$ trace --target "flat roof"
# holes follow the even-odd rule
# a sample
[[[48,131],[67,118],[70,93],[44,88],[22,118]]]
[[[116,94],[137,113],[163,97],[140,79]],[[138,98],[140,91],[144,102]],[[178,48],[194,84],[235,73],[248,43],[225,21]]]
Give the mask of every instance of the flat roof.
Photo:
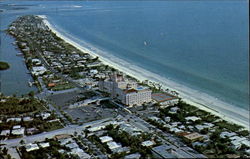
[[[153,93],[152,95],[152,99],[157,101],[158,102],[162,102],[174,99],[178,98],[174,96],[166,93]]]

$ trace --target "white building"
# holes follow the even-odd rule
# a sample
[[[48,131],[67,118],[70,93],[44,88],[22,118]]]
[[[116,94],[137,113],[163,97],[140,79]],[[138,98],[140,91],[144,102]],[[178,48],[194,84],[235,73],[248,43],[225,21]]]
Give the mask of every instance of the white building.
[[[13,129],[11,133],[14,135],[21,136],[23,136],[25,132],[25,128],[24,127],[20,127],[22,128]]]
[[[8,136],[10,134],[10,130],[2,130],[0,136]]]
[[[32,67],[32,73],[31,71],[32,74],[37,76],[40,75],[41,75],[47,71],[45,67],[43,66],[35,66],[37,67]]]
[[[108,142],[107,144],[110,150],[117,149],[115,148],[120,148],[121,146],[122,145],[115,143],[117,142]]]
[[[42,142],[44,143],[39,143],[39,146],[43,148],[49,147],[50,146],[49,142]]]
[[[109,136],[103,136],[98,139],[100,139],[102,143],[104,143],[108,142],[113,141],[113,138]]]
[[[142,146],[149,147],[155,145],[155,142],[148,140],[143,142],[142,141]]]
[[[39,148],[37,144],[34,144],[30,143],[25,146],[27,152],[34,151],[34,150],[38,150]]]
[[[11,121],[20,122],[21,120],[21,118],[9,118],[5,121],[7,122]]]
[[[99,81],[98,86],[99,84],[99,89],[102,91],[110,93],[112,98],[116,98],[120,100],[121,100],[122,103],[127,105],[130,106],[137,105],[141,105],[144,103],[150,102],[151,100],[151,95],[152,91],[146,87],[139,86],[138,87],[136,82],[132,82],[126,81],[125,80],[122,75],[119,75],[115,74],[104,80]]]

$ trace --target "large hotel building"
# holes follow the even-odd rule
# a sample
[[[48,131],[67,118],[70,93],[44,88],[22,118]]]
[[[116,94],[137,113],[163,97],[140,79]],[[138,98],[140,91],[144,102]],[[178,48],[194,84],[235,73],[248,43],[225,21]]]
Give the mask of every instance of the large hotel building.
[[[146,87],[140,86],[138,86],[136,82],[131,82],[125,81],[123,76],[121,75],[114,74],[103,80],[99,81],[98,86],[99,84],[99,89],[102,91],[110,93],[112,98],[116,98],[120,100],[123,104],[130,106],[138,105],[142,105],[144,103],[150,102],[151,100],[151,95],[152,91]]]

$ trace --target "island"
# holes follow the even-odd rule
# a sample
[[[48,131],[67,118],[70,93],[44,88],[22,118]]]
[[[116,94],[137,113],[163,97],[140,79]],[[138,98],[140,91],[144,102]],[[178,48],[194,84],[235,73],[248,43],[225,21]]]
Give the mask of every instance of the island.
[[[10,65],[6,62],[4,62],[0,61],[0,72],[2,70],[6,70],[10,68]]]
[[[249,131],[242,126],[227,121],[216,115],[184,102],[175,91],[168,89],[163,89],[160,84],[150,81],[141,81],[104,62],[98,57],[69,42],[52,28],[44,16],[27,15],[17,18],[9,27],[7,32],[16,39],[16,46],[20,49],[24,56],[26,64],[34,79],[34,84],[39,88],[39,92],[31,92],[26,96],[18,98],[13,96],[0,95],[0,103],[5,106],[0,109],[3,113],[0,119],[2,146],[0,153],[5,156],[10,155],[14,158],[58,158],[108,158],[114,159],[121,158],[218,158],[250,157]]]

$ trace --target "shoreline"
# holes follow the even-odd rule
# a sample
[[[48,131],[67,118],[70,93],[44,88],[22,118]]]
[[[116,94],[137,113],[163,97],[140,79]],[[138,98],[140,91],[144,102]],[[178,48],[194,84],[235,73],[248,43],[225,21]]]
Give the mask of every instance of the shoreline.
[[[46,16],[40,15],[38,16],[43,19],[43,21],[49,28],[55,34],[66,42],[72,45],[81,51],[89,54],[92,56],[98,56],[100,60],[103,64],[108,65],[122,72],[127,72],[125,73],[141,81],[148,80],[158,83],[162,84],[164,89],[168,88],[178,92],[183,101],[200,109],[211,113],[221,118],[226,121],[234,123],[242,126],[248,130],[250,130],[249,125],[249,110],[244,109],[235,107],[229,104],[219,100],[205,93],[187,87],[174,82],[166,78],[164,78],[156,74],[143,69],[135,65],[129,63],[125,61],[107,53],[103,53],[97,49],[89,48],[85,47],[74,41],[70,38],[66,36],[61,33],[52,25],[48,21]],[[208,107],[209,104],[212,107]]]

